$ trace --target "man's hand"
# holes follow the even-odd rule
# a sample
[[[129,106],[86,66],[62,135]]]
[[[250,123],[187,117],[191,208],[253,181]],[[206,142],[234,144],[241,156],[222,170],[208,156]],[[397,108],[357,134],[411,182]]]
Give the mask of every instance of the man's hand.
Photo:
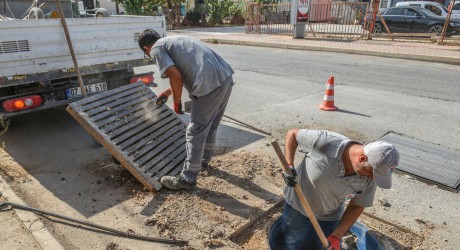
[[[332,234],[327,237],[327,239],[329,244],[328,249],[329,250],[338,250],[342,249],[340,247],[340,239],[336,236]]]
[[[157,105],[159,106],[165,104],[167,102],[168,98],[168,96],[164,93],[166,92],[163,92],[157,97],[156,104]]]
[[[175,102],[177,101],[174,101],[173,106],[174,110],[176,114],[184,114],[184,111],[182,109],[182,105],[181,101]]]
[[[283,171],[283,176],[284,182],[285,182],[287,186],[291,187],[295,187],[295,186],[297,183],[296,179],[297,175],[297,173],[293,165],[289,165],[289,167],[291,171],[292,174],[286,173],[288,172]]]

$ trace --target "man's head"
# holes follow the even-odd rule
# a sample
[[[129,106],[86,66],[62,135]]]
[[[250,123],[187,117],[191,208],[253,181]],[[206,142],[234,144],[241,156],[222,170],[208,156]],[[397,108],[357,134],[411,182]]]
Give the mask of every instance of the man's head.
[[[392,181],[392,173],[398,165],[399,161],[399,153],[394,146],[388,143],[381,141],[375,141],[364,146],[364,153],[368,163],[373,170],[373,177],[376,183],[376,185],[382,188],[387,189],[391,188]]]
[[[151,48],[155,43],[157,41],[162,37],[155,31],[151,29],[146,29],[139,35],[138,42],[139,46],[149,58],[150,56],[150,52]]]

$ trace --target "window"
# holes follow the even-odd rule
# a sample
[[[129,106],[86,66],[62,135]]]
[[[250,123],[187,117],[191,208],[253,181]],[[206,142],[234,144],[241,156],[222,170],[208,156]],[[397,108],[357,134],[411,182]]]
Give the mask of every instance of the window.
[[[420,7],[421,7],[421,4],[409,4],[409,6]]]
[[[456,3],[453,8],[453,10],[460,10],[460,4],[458,4]]]
[[[389,7],[388,4],[388,0],[382,0],[380,3],[380,8],[385,8]]]
[[[403,11],[403,15],[406,16],[413,16],[413,17],[417,16],[417,12],[413,11],[415,10],[409,9],[404,9]]]
[[[385,14],[386,15],[400,15],[400,13],[401,13],[399,8],[395,8],[391,9],[388,9]]]
[[[442,14],[441,8],[440,10],[439,8],[435,6],[430,4],[426,4],[425,7],[427,9],[437,15],[439,16],[443,15]]]

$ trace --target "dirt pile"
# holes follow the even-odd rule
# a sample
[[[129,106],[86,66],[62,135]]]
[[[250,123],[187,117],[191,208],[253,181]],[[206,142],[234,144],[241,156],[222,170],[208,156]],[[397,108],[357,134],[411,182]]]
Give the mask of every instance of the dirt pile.
[[[235,245],[226,238],[236,230],[274,205],[281,197],[283,181],[279,174],[279,167],[276,161],[260,155],[243,151],[238,153],[228,153],[217,156],[211,161],[209,169],[202,172],[198,180],[197,188],[193,191],[185,191],[175,192],[162,190],[153,197],[159,205],[155,208],[155,212],[146,220],[146,224],[156,227],[159,231],[161,236],[189,240],[189,245],[184,249],[201,249],[205,246],[235,249]]]
[[[210,168],[201,172],[195,190],[174,192],[163,189],[154,195],[146,189],[127,171],[118,171],[105,167],[107,163],[91,167],[92,171],[104,168],[105,173],[102,182],[112,185],[116,188],[121,187],[127,190],[129,196],[139,207],[151,206],[150,211],[146,216],[144,223],[146,227],[152,227],[158,236],[189,241],[188,245],[181,249],[200,249],[204,247],[224,249],[268,249],[267,235],[270,225],[282,214],[282,191],[284,183],[280,175],[280,164],[277,159],[269,157],[263,153],[240,151],[228,152],[228,148],[221,148],[216,157],[210,162]],[[366,216],[360,218],[369,228],[371,233],[384,245],[394,249],[413,249],[419,246],[424,239],[409,231],[403,230],[383,221]],[[356,237],[349,235],[347,241],[350,245],[349,249],[355,249]]]

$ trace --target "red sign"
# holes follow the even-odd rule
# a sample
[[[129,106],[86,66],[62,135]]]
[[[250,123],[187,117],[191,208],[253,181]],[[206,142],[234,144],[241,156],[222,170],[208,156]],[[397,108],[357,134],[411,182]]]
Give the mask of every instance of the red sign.
[[[297,22],[307,22],[308,18],[309,6],[309,0],[298,0],[297,18]]]

